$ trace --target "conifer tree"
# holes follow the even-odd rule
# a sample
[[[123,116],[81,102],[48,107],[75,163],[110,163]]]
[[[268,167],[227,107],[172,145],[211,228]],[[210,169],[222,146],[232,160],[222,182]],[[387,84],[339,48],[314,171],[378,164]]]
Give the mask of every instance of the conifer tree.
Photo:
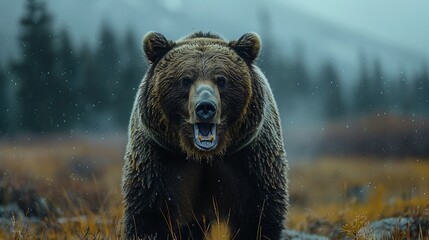
[[[122,47],[124,54],[122,62],[121,60],[122,65],[117,90],[117,97],[113,108],[116,120],[120,127],[124,128],[128,126],[128,123],[134,99],[140,82],[143,77],[144,72],[145,68],[145,63],[143,60],[142,50],[138,45],[134,35],[132,31],[128,31],[123,42]]]
[[[56,74],[59,78],[61,86],[64,90],[64,94],[59,100],[64,110],[60,113],[64,123],[64,129],[71,128],[76,123],[78,116],[77,99],[78,81],[77,77],[78,65],[77,55],[74,50],[72,42],[67,30],[63,29],[59,34],[57,45]]]
[[[0,69],[0,136],[6,134],[9,123],[8,121],[10,118],[8,111],[8,102],[6,90],[7,90],[7,82],[6,77],[2,69]]]
[[[355,88],[354,97],[354,112],[357,114],[369,114],[373,109],[371,98],[370,89],[370,79],[368,75],[368,71],[365,58],[363,57],[360,62],[361,63],[360,70],[358,78],[357,85]]]
[[[413,91],[414,99],[413,105],[416,113],[424,115],[429,115],[429,79],[428,68],[424,66],[420,72],[419,72],[415,78]]]
[[[100,94],[99,105],[99,110],[104,111],[111,111],[113,104],[117,99],[118,95],[117,91],[119,82],[119,70],[120,56],[118,48],[118,44],[113,31],[110,26],[105,22],[101,29],[101,31],[95,54],[96,69],[97,79],[98,88],[100,92],[104,92],[104,94]]]
[[[339,78],[334,66],[332,63],[327,63],[322,69],[322,71],[320,75],[321,79],[320,80],[321,90],[324,96],[324,100],[320,102],[325,105],[324,106],[325,117],[329,120],[337,119],[345,115],[345,103],[343,97],[341,93],[341,88]]]
[[[383,72],[381,64],[379,60],[375,60],[374,65],[373,74],[371,79],[372,81],[370,85],[371,87],[368,89],[370,94],[370,98],[373,103],[373,109],[376,111],[386,111],[387,109],[386,83],[386,77]]]
[[[25,131],[29,131],[42,133],[49,131],[57,130],[63,123],[61,115],[63,108],[60,100],[63,96],[64,90],[58,80],[53,74],[55,58],[56,58],[53,42],[53,33],[51,23],[51,14],[46,10],[45,2],[37,0],[27,0],[24,16],[20,19],[20,28],[19,43],[22,59],[18,62],[13,64],[13,71],[17,78],[19,84],[17,94],[20,111],[18,118],[20,127]]]

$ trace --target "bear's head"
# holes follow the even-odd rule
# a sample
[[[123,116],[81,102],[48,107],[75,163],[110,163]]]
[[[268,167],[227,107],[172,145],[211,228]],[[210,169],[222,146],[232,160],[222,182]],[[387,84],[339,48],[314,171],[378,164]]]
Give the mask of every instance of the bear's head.
[[[229,42],[214,34],[197,32],[176,42],[167,40],[162,34],[150,32],[144,37],[143,46],[145,55],[150,64],[140,89],[139,97],[137,101],[142,121],[150,135],[158,144],[171,151],[181,151],[190,158],[199,160],[204,159],[210,159],[238,149],[252,138],[262,120],[263,104],[261,86],[261,81],[265,81],[254,63],[259,54],[261,46],[259,36],[254,33],[247,33],[237,40]]]

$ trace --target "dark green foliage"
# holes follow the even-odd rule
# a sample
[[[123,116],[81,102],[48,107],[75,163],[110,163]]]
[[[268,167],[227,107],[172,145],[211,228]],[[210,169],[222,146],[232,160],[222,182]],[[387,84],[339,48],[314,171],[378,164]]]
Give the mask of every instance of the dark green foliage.
[[[374,110],[377,111],[386,111],[387,109],[387,97],[386,80],[379,60],[376,60],[374,63],[373,73],[370,86],[371,86],[369,90],[370,98],[372,101],[372,105]]]
[[[413,89],[414,95],[414,100],[413,104],[415,107],[415,112],[418,114],[429,115],[429,78],[428,69],[427,67],[423,67],[420,73],[418,73],[415,77]]]
[[[22,58],[14,65],[13,69],[19,83],[17,96],[20,107],[20,113],[18,119],[20,126],[23,130],[43,133],[47,131],[60,129],[64,124],[63,107],[61,100],[65,92],[65,87],[60,81],[59,77],[54,75],[54,68],[56,55],[53,43],[54,35],[51,24],[52,17],[47,11],[44,2],[33,0],[28,0],[26,4],[26,11],[20,22],[21,28],[19,39],[19,43]]]
[[[7,79],[2,69],[0,69],[0,136],[5,134],[7,132],[8,122],[9,117],[8,108],[7,89]]]
[[[58,99],[59,103],[62,107],[62,112],[61,117],[63,121],[63,128],[61,129],[66,129],[75,124],[78,115],[78,111],[77,98],[76,91],[78,87],[77,71],[78,69],[78,60],[71,41],[70,36],[67,30],[63,29],[60,33],[57,42],[57,55],[55,63],[55,74],[58,78],[59,83],[64,92],[63,91],[62,97]]]
[[[124,52],[124,56],[121,62],[121,69],[119,75],[119,81],[117,84],[116,93],[116,97],[113,106],[114,115],[119,126],[125,128],[128,124],[129,118],[133,104],[134,98],[143,75],[145,70],[144,63],[140,49],[134,36],[132,32],[128,31],[125,38],[124,42],[122,44],[122,48]]]
[[[115,34],[109,25],[105,24],[101,30],[95,51],[85,43],[78,52],[71,40],[69,32],[65,29],[61,30],[58,34],[53,31],[51,16],[42,0],[26,0],[26,10],[20,22],[21,28],[19,39],[19,46],[21,50],[21,58],[11,63],[12,72],[18,83],[16,94],[18,112],[17,121],[18,129],[26,132],[42,133],[54,131],[68,131],[75,128],[87,130],[87,128],[97,126],[99,121],[112,121],[107,125],[127,126],[133,99],[144,70],[144,66],[141,57],[141,50],[130,31],[122,44],[118,43]],[[4,126],[9,118],[2,117],[1,130],[4,133]],[[6,101],[2,101],[1,109],[4,109]],[[1,86],[1,90],[5,91],[5,87]],[[6,81],[2,78],[0,84]]]
[[[322,102],[321,102],[324,107],[325,118],[329,120],[337,119],[345,115],[345,104],[343,98],[341,94],[342,91],[337,73],[333,64],[327,63],[322,69],[320,76],[320,87],[319,91],[321,92]]]
[[[300,101],[301,98],[307,97],[311,88],[308,71],[304,57],[304,47],[300,45],[296,46],[295,56],[292,60],[274,50],[280,48],[280,46],[276,45],[273,40],[273,32],[271,28],[272,24],[269,13],[263,8],[259,14],[262,29],[261,34],[263,41],[259,65],[272,86],[272,90],[276,100],[279,104],[279,106],[289,109],[296,107],[296,102]]]
[[[93,118],[99,114],[100,110],[106,102],[103,100],[107,99],[107,92],[105,86],[104,80],[100,80],[97,70],[97,65],[93,51],[92,52],[88,45],[84,45],[79,52],[78,61],[78,69],[79,67],[78,75],[79,83],[78,81],[77,91],[78,119],[77,119],[79,127],[85,127]]]
[[[118,44],[113,31],[108,24],[104,24],[102,27],[100,36],[97,44],[97,48],[95,54],[96,68],[98,91],[106,93],[104,96],[100,96],[99,103],[99,110],[107,110],[109,106],[117,100],[117,92],[119,81],[119,69],[120,57],[118,48]]]
[[[410,113],[412,108],[413,107],[411,90],[410,85],[410,81],[409,79],[403,71],[401,71],[399,78],[398,77],[397,82],[393,91],[393,96],[391,101],[395,111],[401,113]]]
[[[370,80],[368,75],[368,71],[366,63],[366,61],[363,57],[360,62],[361,64],[360,69],[357,86],[355,88],[354,110],[355,113],[360,114],[366,114],[370,113],[373,109],[370,92],[369,93],[370,87]]]
[[[304,58],[304,48],[301,46],[296,46],[295,60],[292,64],[291,68],[289,68],[290,73],[292,82],[291,90],[295,95],[303,97],[307,96],[309,92],[310,88],[310,83],[308,70],[306,64],[306,62]]]

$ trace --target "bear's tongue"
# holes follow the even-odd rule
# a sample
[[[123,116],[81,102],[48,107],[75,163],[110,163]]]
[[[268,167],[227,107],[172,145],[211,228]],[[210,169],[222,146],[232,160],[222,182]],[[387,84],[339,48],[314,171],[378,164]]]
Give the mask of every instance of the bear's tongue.
[[[217,142],[216,135],[216,124],[210,123],[198,123],[194,124],[194,142],[197,148],[204,150],[208,150],[212,149],[216,146]]]
[[[201,124],[196,124],[198,125],[199,133],[203,136],[208,136],[211,132],[212,124],[206,123],[199,123]]]

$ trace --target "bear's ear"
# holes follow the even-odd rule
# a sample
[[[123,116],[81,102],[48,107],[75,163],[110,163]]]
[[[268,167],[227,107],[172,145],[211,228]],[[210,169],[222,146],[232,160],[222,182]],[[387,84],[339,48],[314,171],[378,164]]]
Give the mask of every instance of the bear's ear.
[[[255,60],[259,55],[261,47],[261,41],[259,35],[255,33],[246,33],[237,40],[236,40],[229,42],[229,46],[237,52],[237,54],[247,61],[251,63],[253,63]]]
[[[162,34],[155,32],[149,32],[144,36],[143,41],[143,48],[147,59],[152,63],[156,62],[157,61],[162,58],[165,54],[173,48],[174,44],[172,41],[168,41]]]

